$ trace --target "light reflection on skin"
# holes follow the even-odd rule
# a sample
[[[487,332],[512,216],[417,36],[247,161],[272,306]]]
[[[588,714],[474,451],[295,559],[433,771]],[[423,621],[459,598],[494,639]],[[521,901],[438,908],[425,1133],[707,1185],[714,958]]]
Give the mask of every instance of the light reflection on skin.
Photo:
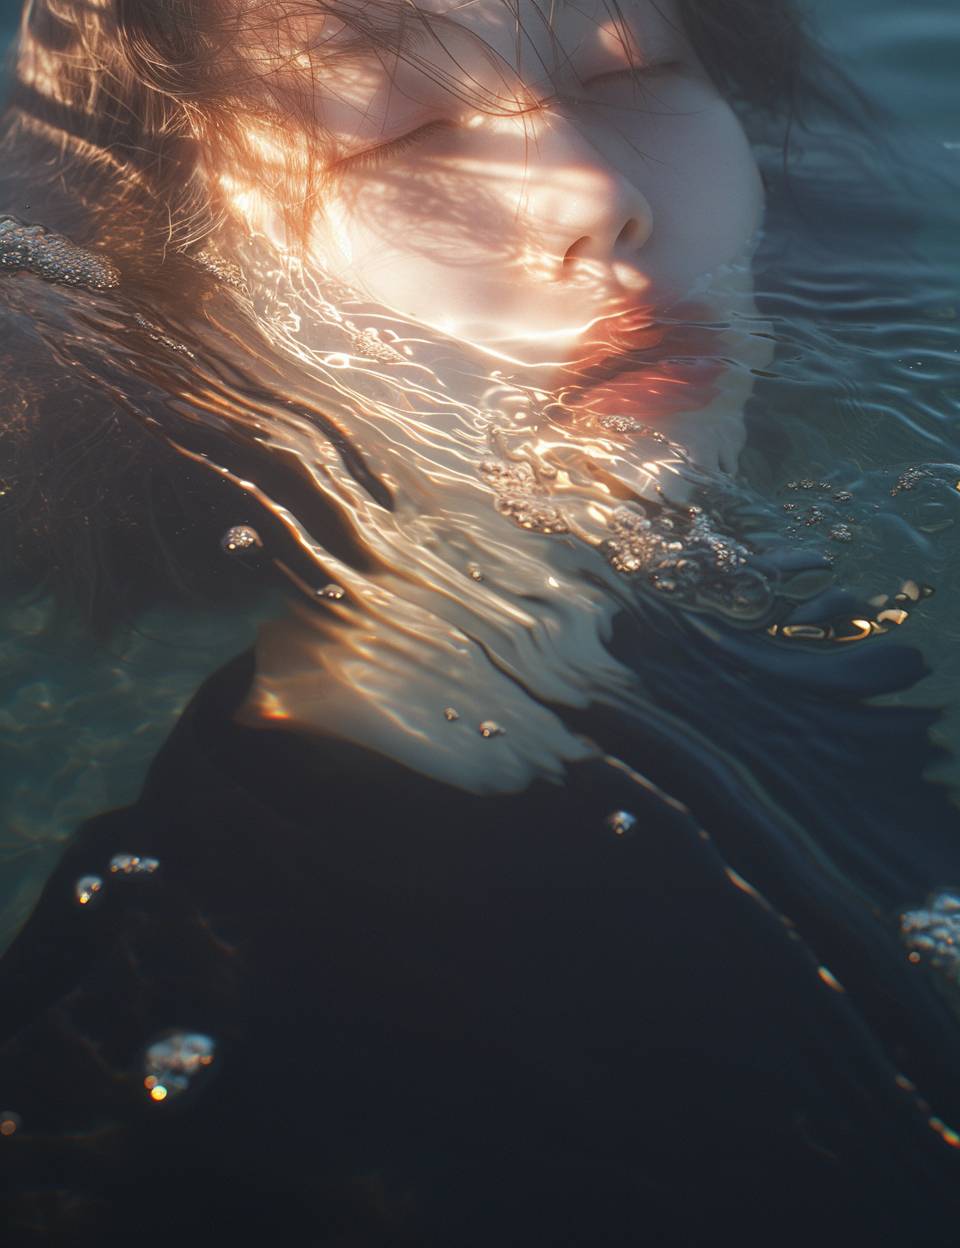
[[[558,779],[566,762],[591,751],[549,707],[582,706],[595,697],[629,706],[633,677],[606,652],[605,641],[618,599],[615,573],[598,573],[596,551],[608,539],[610,517],[626,498],[689,498],[682,451],[607,433],[600,418],[628,414],[667,437],[701,468],[733,470],[743,442],[742,411],[755,369],[770,358],[752,300],[748,255],[763,213],[760,179],[743,130],[682,39],[673,6],[640,0],[628,11],[635,40],[628,50],[618,41],[600,2],[557,12],[554,45],[529,0],[520,6],[528,35],[518,52],[508,8],[497,0],[453,8],[447,0],[430,0],[438,38],[417,44],[428,73],[398,59],[344,55],[317,79],[315,109],[340,146],[301,258],[285,232],[281,208],[270,196],[278,132],[250,133],[263,166],[255,176],[209,166],[236,212],[296,280],[265,319],[283,319],[282,345],[343,399],[341,423],[400,502],[389,518],[352,497],[348,504],[376,572],[363,578],[326,560],[317,571],[345,586],[346,598],[331,607],[302,606],[261,633],[257,677],[244,718],[349,738],[418,770],[477,792],[516,791],[537,775]],[[343,317],[321,293],[333,282],[352,292],[356,326],[390,331],[404,354],[384,367],[323,348],[324,333]],[[498,501],[480,479],[483,458],[526,464],[538,485],[527,498]],[[316,469],[318,449],[309,430],[284,429],[276,434],[324,488],[337,472],[341,505],[352,487],[329,457]],[[482,741],[471,726],[491,718],[506,728],[495,742]],[[527,507],[549,517],[539,534],[521,519]],[[482,586],[463,576],[472,558],[484,567]],[[339,38],[320,18],[308,38]],[[348,392],[370,385],[370,401],[356,405]],[[448,704],[460,714],[453,729],[440,713]],[[374,397],[382,380],[396,400]],[[552,401],[560,419],[537,415]]]
[[[752,153],[736,117],[706,76],[681,33],[675,7],[641,0],[629,8],[628,48],[599,2],[557,12],[554,43],[531,3],[520,8],[527,34],[518,50],[512,22],[501,0],[481,0],[464,7],[431,0],[438,39],[416,47],[427,66],[351,54],[329,66],[317,86],[316,110],[340,149],[309,239],[314,262],[376,305],[476,347],[518,383],[568,392],[567,404],[601,415],[628,410],[685,445],[693,460],[708,470],[734,470],[742,443],[741,409],[753,386],[750,371],[769,362],[770,348],[752,301],[748,256],[762,216],[762,190]],[[738,365],[711,376],[676,365],[665,377],[655,338],[659,319],[684,320],[677,300],[698,291],[696,321],[740,324],[697,343],[663,343],[663,352],[689,359],[703,354]],[[637,369],[577,395],[582,364],[603,342],[650,353]],[[282,248],[287,244],[274,205],[230,171],[220,177],[234,205]],[[337,41],[343,34],[319,23],[303,37]],[[252,133],[268,168],[276,139]],[[489,112],[481,113],[460,98],[466,90],[479,95]]]

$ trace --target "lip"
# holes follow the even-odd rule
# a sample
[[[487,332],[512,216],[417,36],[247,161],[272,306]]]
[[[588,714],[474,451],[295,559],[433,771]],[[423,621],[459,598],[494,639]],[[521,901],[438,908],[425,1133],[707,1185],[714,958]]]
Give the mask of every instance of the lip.
[[[634,416],[649,425],[658,418],[703,409],[718,395],[717,383],[728,365],[718,355],[717,311],[704,303],[683,303],[670,308],[670,317],[652,321],[648,309],[632,308],[603,324],[603,341],[585,342],[583,353],[566,367],[569,382],[562,392],[563,406],[592,414]]]

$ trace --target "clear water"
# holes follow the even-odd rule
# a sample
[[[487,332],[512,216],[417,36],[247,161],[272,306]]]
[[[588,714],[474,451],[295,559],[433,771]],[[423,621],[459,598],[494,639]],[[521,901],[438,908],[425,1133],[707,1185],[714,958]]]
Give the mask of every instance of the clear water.
[[[802,570],[828,555],[837,595],[804,597],[757,638],[749,605],[684,599],[669,588],[644,586],[641,615],[652,648],[638,659],[645,684],[627,727],[608,729],[631,762],[648,748],[657,782],[685,799],[711,836],[721,871],[776,924],[789,918],[826,999],[848,986],[857,1019],[876,1037],[864,1046],[879,1084],[901,1087],[922,1130],[950,1156],[960,1122],[952,1059],[936,1056],[954,1045],[960,978],[950,951],[958,930],[948,895],[960,882],[956,809],[948,790],[960,787],[960,587],[960,288],[956,252],[960,174],[960,95],[954,70],[960,50],[960,18],[953,5],[846,2],[820,5],[824,33],[854,77],[886,109],[881,145],[862,133],[827,128],[799,144],[788,185],[774,150],[763,152],[771,194],[769,228],[755,267],[760,308],[778,342],[776,357],[751,402],[749,439],[736,488],[715,504],[735,532]],[[84,819],[134,801],[147,768],[192,693],[226,658],[245,650],[273,603],[245,613],[153,611],[108,647],[57,627],[42,600],[4,604],[0,736],[6,899],[1,939],[11,937],[29,911],[61,845]],[[904,717],[872,719],[850,709],[861,687]],[[600,711],[578,727],[599,736],[607,722]],[[826,693],[815,708],[796,692],[820,687]],[[954,1242],[944,1227],[919,1242]],[[628,821],[614,819],[612,835],[633,831]],[[726,803],[737,815],[727,823],[716,811]],[[939,756],[924,749],[928,738],[944,747]],[[905,654],[920,651],[927,675]],[[912,1078],[932,1105],[909,1091]]]

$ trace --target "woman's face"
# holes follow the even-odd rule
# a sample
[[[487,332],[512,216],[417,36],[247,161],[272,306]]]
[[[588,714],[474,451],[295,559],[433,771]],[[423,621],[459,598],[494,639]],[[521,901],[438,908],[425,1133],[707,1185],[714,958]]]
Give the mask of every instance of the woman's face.
[[[695,59],[671,0],[628,0],[618,27],[602,0],[559,4],[549,31],[532,0],[518,0],[524,35],[518,39],[514,12],[501,0],[425,0],[421,7],[436,17],[415,43],[416,67],[397,57],[346,54],[324,72],[318,103],[319,115],[340,146],[312,239],[313,251],[329,271],[395,313],[528,364],[576,360],[611,327],[628,346],[649,346],[657,318],[692,293],[708,290],[710,274],[744,254],[761,220],[763,190],[741,125]],[[689,319],[712,319],[725,310],[701,301]]]

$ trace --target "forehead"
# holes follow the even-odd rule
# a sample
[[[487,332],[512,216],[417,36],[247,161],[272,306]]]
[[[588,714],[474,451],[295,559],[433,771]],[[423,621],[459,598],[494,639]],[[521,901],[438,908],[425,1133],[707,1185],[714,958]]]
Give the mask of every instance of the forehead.
[[[631,55],[641,58],[676,40],[680,24],[675,0],[627,0],[617,5],[605,0],[551,0],[544,6],[537,0],[420,0],[419,9],[448,23],[454,23],[490,48],[503,65],[528,80],[548,67],[589,54],[596,42],[618,45],[629,42]]]
[[[608,0],[551,0],[546,8],[536,0],[419,0],[417,6],[348,0],[331,8],[344,17],[326,28],[323,39],[326,63],[317,88],[321,121],[338,137],[361,140],[414,123],[449,106],[453,98],[487,111],[506,111],[554,92],[563,82],[676,54],[683,38],[676,0],[624,0],[616,6]],[[377,31],[378,40],[357,48],[356,29]]]

